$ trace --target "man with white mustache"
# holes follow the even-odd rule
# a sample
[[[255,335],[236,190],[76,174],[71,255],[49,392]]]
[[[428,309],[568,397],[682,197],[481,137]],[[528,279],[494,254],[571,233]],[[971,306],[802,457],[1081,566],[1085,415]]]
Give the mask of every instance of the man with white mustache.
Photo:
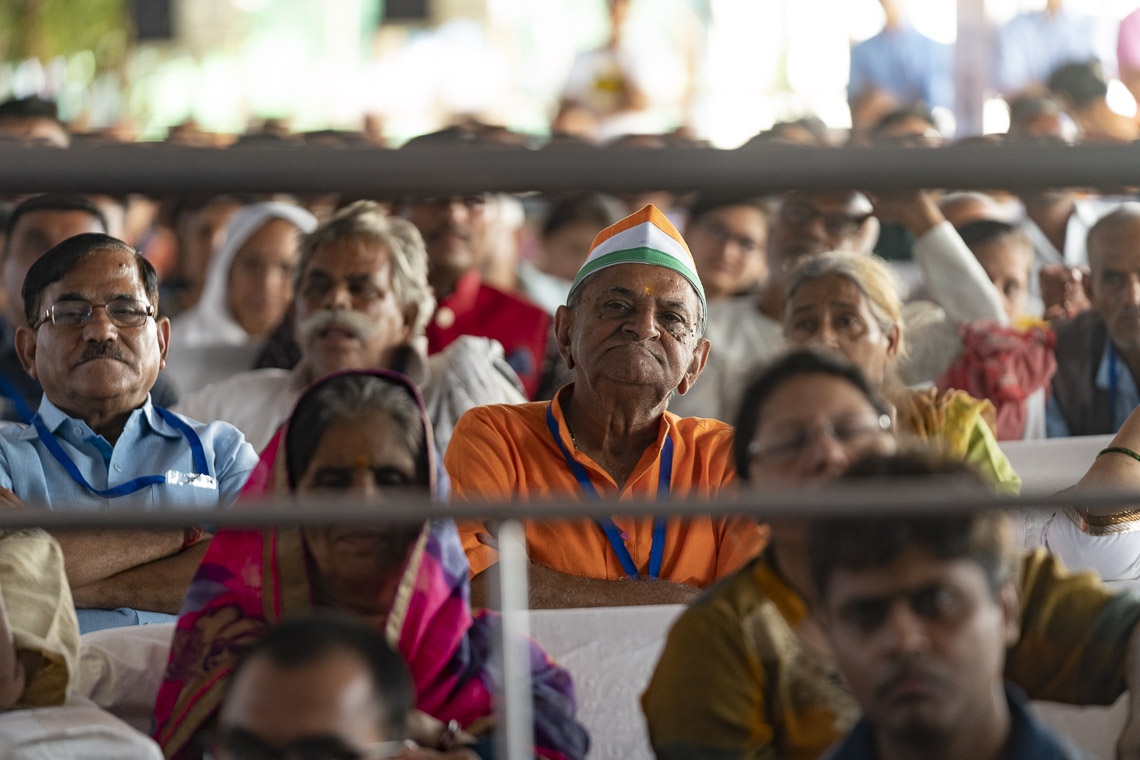
[[[434,426],[437,445],[444,451],[455,420],[470,407],[490,403],[523,403],[516,375],[503,359],[503,348],[494,340],[465,336],[428,360],[424,330],[436,307],[428,279],[427,255],[421,235],[411,222],[387,214],[379,204],[361,201],[348,206],[301,240],[299,262],[295,277],[293,317],[302,359],[293,370],[263,369],[242,373],[184,397],[177,410],[198,419],[224,420],[238,427],[257,450],[263,448],[288,416],[303,388],[327,374],[347,369],[386,368],[406,374],[419,385]]]

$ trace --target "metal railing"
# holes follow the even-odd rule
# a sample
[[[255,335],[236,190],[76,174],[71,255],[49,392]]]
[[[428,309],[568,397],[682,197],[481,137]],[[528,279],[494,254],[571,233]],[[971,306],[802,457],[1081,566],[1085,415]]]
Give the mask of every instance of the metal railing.
[[[0,193],[85,192],[163,194],[193,192],[244,192],[339,193],[358,197],[397,198],[408,195],[468,194],[486,191],[517,192],[583,190],[625,192],[649,189],[684,191],[699,190],[749,194],[781,190],[853,187],[875,191],[909,188],[977,189],[996,188],[1086,187],[1114,190],[1140,184],[1140,145],[1024,146],[1020,145],[926,148],[806,148],[785,145],[759,150],[722,150],[707,148],[650,149],[560,147],[537,150],[517,148],[451,147],[390,150],[375,148],[256,148],[200,149],[160,144],[126,144],[77,148],[67,150],[0,145]]]
[[[82,192],[163,194],[241,192],[342,193],[349,196],[396,199],[411,195],[582,190],[625,192],[650,189],[751,194],[790,189],[814,190],[852,187],[874,191],[936,187],[950,189],[1085,187],[1114,191],[1140,183],[1140,146],[1015,146],[963,148],[776,148],[752,151],[685,148],[668,150],[557,148],[538,150],[495,148],[424,148],[412,150],[297,148],[194,149],[160,144],[87,146],[66,150],[0,145],[0,193]],[[527,631],[527,560],[521,519],[589,518],[611,514],[650,515],[746,514],[756,517],[923,513],[1023,507],[1055,510],[1074,504],[1106,508],[1134,508],[1140,500],[1140,491],[1099,489],[1070,493],[999,497],[899,480],[843,484],[842,489],[746,492],[733,499],[599,502],[563,500],[530,503],[438,504],[422,498],[396,498],[368,510],[352,499],[313,498],[246,506],[231,510],[90,513],[35,510],[0,510],[0,530],[36,527],[51,529],[115,529],[183,527],[190,522],[222,527],[417,522],[434,517],[483,517],[491,520],[500,552],[500,591],[504,624],[500,647],[505,653],[500,756],[508,760],[531,757],[530,691],[521,651],[511,655],[515,633]]]

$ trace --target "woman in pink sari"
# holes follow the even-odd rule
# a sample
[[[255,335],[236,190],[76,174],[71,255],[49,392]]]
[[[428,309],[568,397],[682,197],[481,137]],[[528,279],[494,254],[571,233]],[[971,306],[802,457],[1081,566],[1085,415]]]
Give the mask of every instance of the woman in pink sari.
[[[222,530],[213,540],[184,601],[156,706],[155,736],[169,758],[199,758],[198,736],[213,723],[235,663],[242,652],[278,620],[327,607],[361,616],[378,627],[405,658],[415,683],[421,730],[413,737],[430,746],[439,738],[438,751],[416,750],[413,757],[490,758],[493,721],[492,691],[499,675],[489,667],[493,613],[471,614],[468,598],[468,565],[452,520],[430,520],[421,526],[268,528],[261,530]],[[445,495],[446,475],[436,460],[430,425],[415,387],[401,375],[380,371],[338,373],[322,379],[302,395],[289,422],[268,445],[244,495],[289,497],[292,492],[349,492],[382,502],[386,488],[422,487],[435,499]],[[569,676],[532,643],[531,662],[537,755],[555,760],[584,758],[589,738],[574,718],[574,696]],[[456,730],[471,743],[455,748]]]

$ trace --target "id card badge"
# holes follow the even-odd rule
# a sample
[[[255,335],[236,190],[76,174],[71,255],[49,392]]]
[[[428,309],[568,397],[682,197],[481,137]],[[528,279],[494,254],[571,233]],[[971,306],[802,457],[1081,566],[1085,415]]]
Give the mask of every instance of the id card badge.
[[[165,475],[167,485],[190,486],[213,490],[217,490],[217,483],[216,479],[208,474],[200,473],[188,473],[172,470],[168,470]]]

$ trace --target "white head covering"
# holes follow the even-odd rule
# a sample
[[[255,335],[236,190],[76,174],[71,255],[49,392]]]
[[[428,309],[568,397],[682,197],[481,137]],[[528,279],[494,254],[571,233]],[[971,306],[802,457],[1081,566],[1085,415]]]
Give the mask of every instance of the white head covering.
[[[303,235],[312,232],[318,222],[314,216],[302,208],[284,203],[265,202],[247,205],[232,215],[227,225],[225,241],[212,255],[207,267],[205,282],[200,300],[194,307],[172,320],[170,346],[167,368],[181,392],[186,393],[229,373],[228,369],[248,369],[259,340],[250,336],[231,314],[228,303],[229,272],[236,254],[261,228],[274,219],[282,219],[295,225]],[[236,366],[213,372],[211,366],[219,362]],[[243,348],[251,352],[247,363],[242,364]]]

